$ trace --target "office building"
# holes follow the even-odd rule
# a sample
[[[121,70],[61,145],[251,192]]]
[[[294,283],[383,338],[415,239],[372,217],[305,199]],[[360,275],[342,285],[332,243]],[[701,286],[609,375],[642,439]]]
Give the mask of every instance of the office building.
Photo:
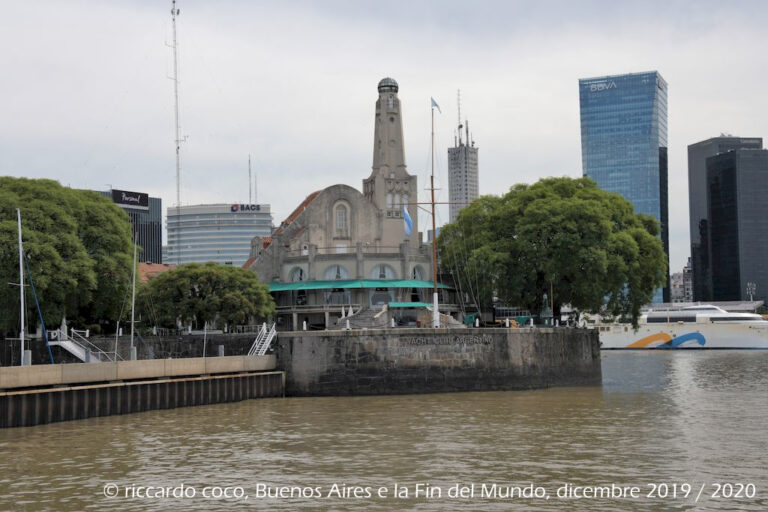
[[[683,268],[681,272],[674,273],[670,276],[671,302],[676,303],[689,303],[693,301],[692,290],[692,277],[691,258],[688,258],[688,263]]]
[[[667,119],[667,84],[657,71],[579,79],[581,123],[582,159],[583,174],[596,181],[602,189],[620,194],[633,204],[636,212],[651,216],[659,221],[664,251],[669,254],[668,218]],[[669,302],[669,283],[665,287],[655,292],[653,302]]]
[[[691,252],[691,258],[693,270],[693,299],[697,301],[713,301],[711,266],[709,259],[709,252],[707,216],[707,159],[713,156],[733,150],[742,149],[762,149],[763,145],[762,139],[753,137],[748,138],[726,135],[720,135],[688,146],[688,166],[689,210]]]
[[[251,242],[254,236],[270,237],[272,226],[272,218],[269,205],[261,204],[205,204],[167,208],[167,258],[164,263],[173,265],[197,262],[213,262],[229,265],[242,266],[249,257]]]
[[[459,124],[454,147],[448,149],[449,199],[449,219],[451,223],[455,222],[461,210],[478,197],[479,192],[478,163],[478,149],[471,140],[467,120],[464,125]],[[462,129],[466,129],[466,139],[463,140]]]
[[[97,191],[103,196],[110,198],[127,213],[131,221],[133,234],[132,235],[140,249],[137,255],[138,262],[162,263],[162,202],[160,198],[151,197],[146,193],[113,189],[109,191]]]
[[[768,300],[768,266],[765,259],[768,254],[768,166],[768,149],[737,149],[711,157],[706,160],[707,174],[707,232],[711,270],[711,281],[712,299],[716,301],[747,300]]]

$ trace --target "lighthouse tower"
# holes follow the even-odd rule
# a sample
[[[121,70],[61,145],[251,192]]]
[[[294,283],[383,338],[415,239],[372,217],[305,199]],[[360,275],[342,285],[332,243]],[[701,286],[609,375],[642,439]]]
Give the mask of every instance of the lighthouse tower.
[[[370,176],[363,180],[363,195],[379,209],[384,217],[383,228],[383,239],[410,239],[413,248],[417,248],[419,243],[417,217],[417,178],[408,173],[405,163],[401,108],[398,92],[399,88],[397,82],[391,78],[383,78],[378,85],[378,98],[375,105],[375,122],[372,171]],[[410,237],[406,236],[404,228],[404,205],[407,210],[413,225]]]

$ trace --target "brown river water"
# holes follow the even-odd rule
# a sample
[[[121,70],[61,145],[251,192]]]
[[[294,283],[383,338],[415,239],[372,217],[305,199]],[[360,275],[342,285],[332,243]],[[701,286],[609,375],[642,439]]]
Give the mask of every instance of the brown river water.
[[[603,386],[528,391],[336,398],[285,398],[140,413],[0,431],[0,510],[295,510],[300,509],[379,510],[768,510],[768,351],[637,351],[603,353]]]

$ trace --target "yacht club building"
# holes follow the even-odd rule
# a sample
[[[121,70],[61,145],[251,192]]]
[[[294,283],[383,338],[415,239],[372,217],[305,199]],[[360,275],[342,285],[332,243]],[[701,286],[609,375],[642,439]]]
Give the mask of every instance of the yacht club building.
[[[375,112],[373,170],[362,182],[362,192],[348,185],[339,184],[311,193],[285,220],[271,236],[254,237],[250,257],[244,266],[257,272],[261,281],[269,283],[278,307],[278,321],[281,328],[299,329],[303,323],[326,328],[337,325],[344,306],[347,315],[350,307],[358,320],[367,315],[369,324],[382,323],[381,309],[410,308],[423,309],[432,299],[432,271],[431,246],[423,243],[418,229],[417,178],[408,173],[405,162],[401,110],[397,82],[389,77],[379,81]],[[446,294],[448,286],[440,287]]]

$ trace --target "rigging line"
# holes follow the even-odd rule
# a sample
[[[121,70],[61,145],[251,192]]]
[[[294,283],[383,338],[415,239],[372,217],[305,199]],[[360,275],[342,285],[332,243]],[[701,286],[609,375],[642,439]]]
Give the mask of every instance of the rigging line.
[[[461,279],[459,275],[456,253],[454,243],[451,243],[451,250],[453,254],[452,262],[455,272],[455,278],[456,284],[459,289],[459,303],[463,314],[467,314],[464,307],[464,300],[463,295],[464,293],[462,289],[461,283]]]
[[[33,293],[33,295],[39,318],[41,324],[42,332],[50,358],[51,364],[54,364],[54,360],[50,346],[47,332],[35,288],[33,279],[28,260],[26,251],[23,251],[23,256],[25,264],[27,269],[27,273]]]
[[[480,312],[480,307],[482,292],[480,284],[480,280],[478,274],[477,266],[473,265],[471,269],[474,273],[475,283],[475,287],[476,293],[475,302],[479,312]],[[477,249],[477,245],[475,242],[475,247],[470,252],[473,256]]]
[[[462,257],[465,263],[464,267],[465,269],[464,274],[465,274],[470,295],[470,296],[479,312],[479,308],[476,295],[473,288],[472,283],[471,277],[467,268],[469,265],[469,259],[467,255],[466,241],[462,231],[460,234],[460,239],[459,248],[463,253]]]

